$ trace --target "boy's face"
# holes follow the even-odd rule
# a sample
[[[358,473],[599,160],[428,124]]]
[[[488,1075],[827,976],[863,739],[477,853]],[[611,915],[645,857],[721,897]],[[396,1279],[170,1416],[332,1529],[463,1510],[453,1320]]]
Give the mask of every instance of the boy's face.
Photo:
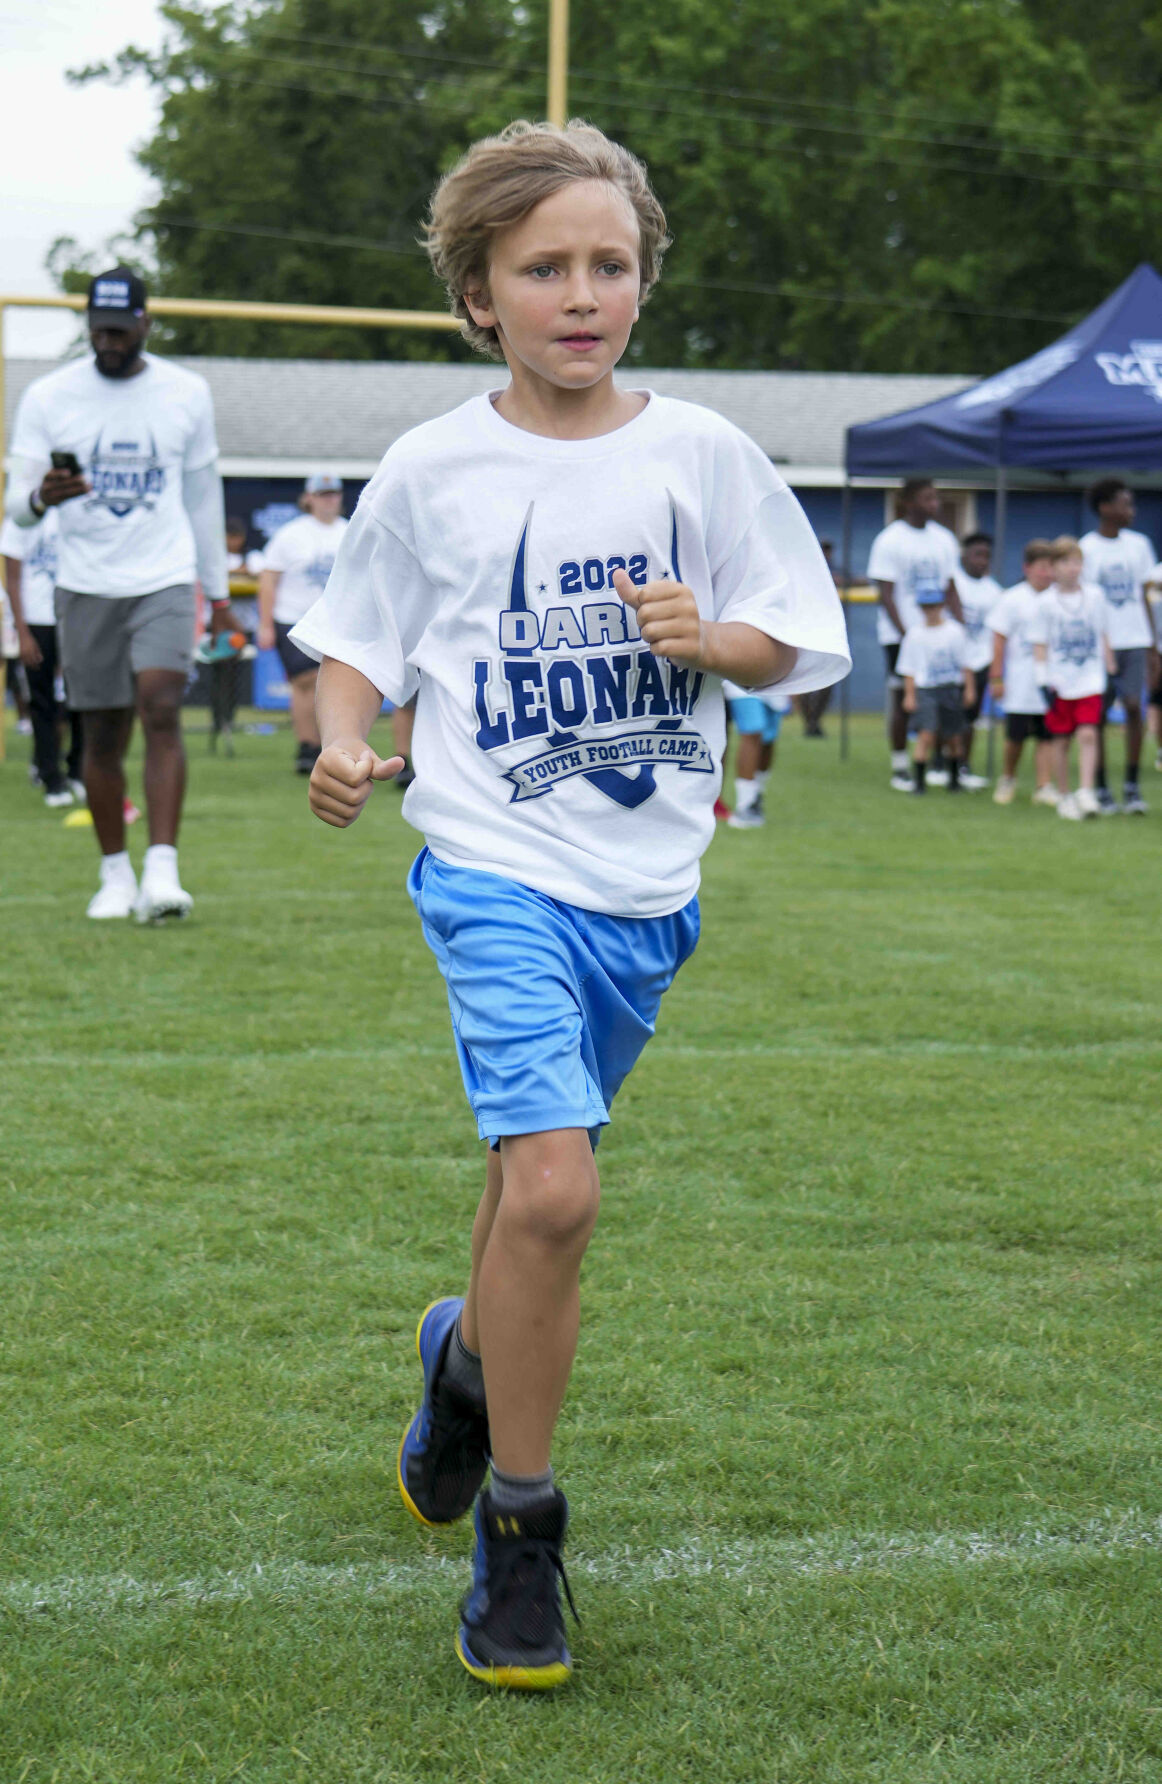
[[[232,531],[226,531],[226,544],[228,552],[240,556],[245,550],[246,532]]]
[[[986,575],[989,571],[991,563],[991,546],[986,542],[978,541],[964,548],[962,555],[962,562],[965,572],[971,577],[978,579]]]
[[[1037,592],[1044,592],[1054,580],[1054,567],[1052,559],[1045,557],[1038,557],[1026,562],[1024,566],[1026,582]]]
[[[560,390],[586,390],[608,377],[623,353],[638,314],[640,231],[630,203],[611,185],[595,180],[573,182],[544,200],[518,222],[497,235],[492,245],[487,294],[464,294],[474,320],[482,327],[495,327],[511,369],[515,361]]]
[[[338,518],[342,507],[343,491],[305,492],[305,503],[306,511],[325,523],[329,523]]]
[[[930,626],[936,626],[942,623],[946,617],[944,602],[924,604],[921,610],[925,623]]]
[[[1080,552],[1072,552],[1056,561],[1054,567],[1056,584],[1060,587],[1071,590],[1076,588],[1081,580],[1083,561]]]

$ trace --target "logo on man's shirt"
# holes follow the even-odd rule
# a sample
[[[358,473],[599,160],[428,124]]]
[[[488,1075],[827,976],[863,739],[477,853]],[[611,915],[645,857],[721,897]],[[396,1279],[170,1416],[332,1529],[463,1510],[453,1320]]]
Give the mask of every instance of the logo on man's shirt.
[[[1111,564],[1099,570],[1098,580],[1105,598],[1110,605],[1118,607],[1128,604],[1136,598],[1137,587],[1132,575],[1127,566],[1123,564]]]
[[[88,469],[91,492],[84,502],[87,509],[102,508],[120,519],[140,509],[149,512],[155,509],[165,488],[166,474],[152,431],[145,445],[136,439],[106,439],[103,429],[94,446]]]
[[[39,575],[55,582],[58,568],[58,547],[56,537],[47,537],[42,533],[35,538],[33,546],[24,560],[24,568],[26,573],[31,576]]]
[[[655,657],[642,641],[633,610],[622,602],[612,582],[615,571],[623,568],[638,587],[650,580],[647,553],[616,554],[563,561],[556,569],[557,592],[568,601],[539,613],[529,603],[527,586],[529,537],[534,509],[530,505],[513,557],[507,606],[498,614],[499,657],[477,659],[473,666],[477,746],[487,753],[540,739],[532,754],[504,769],[515,802],[544,796],[568,780],[580,776],[620,806],[633,809],[655,794],[657,767],[713,773],[715,760],[703,737],[683,722],[696,708],[704,686],[705,675]],[[659,574],[680,581],[676,509],[670,497],[670,564]]]

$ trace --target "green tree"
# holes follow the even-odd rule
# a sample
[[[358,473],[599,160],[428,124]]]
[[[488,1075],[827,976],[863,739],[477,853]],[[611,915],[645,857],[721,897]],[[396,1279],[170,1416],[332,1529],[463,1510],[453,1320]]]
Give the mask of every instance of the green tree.
[[[703,0],[590,0],[574,9],[570,106],[647,159],[676,237],[661,285],[644,313],[631,350],[639,364],[984,372],[1041,347],[1152,251],[1162,223],[1162,24],[1143,0],[1115,0],[1108,10],[1030,0]],[[147,78],[162,94],[160,127],[141,155],[162,196],[138,223],[162,288],[176,294],[436,308],[443,300],[416,240],[432,183],[474,136],[543,109],[546,0],[446,0],[425,9],[405,0],[262,0],[256,7],[165,5],[168,46],[152,57],[134,49],[78,78]],[[457,337],[193,322],[172,329],[183,351],[462,358]],[[1127,69],[1127,31],[1142,48]]]

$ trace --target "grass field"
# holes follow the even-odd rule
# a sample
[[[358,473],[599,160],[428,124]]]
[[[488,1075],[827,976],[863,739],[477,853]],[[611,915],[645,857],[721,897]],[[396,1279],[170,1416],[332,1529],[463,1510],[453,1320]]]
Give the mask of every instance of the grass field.
[[[242,738],[234,761],[208,759],[197,736],[182,861],[197,913],[176,930],[85,923],[96,850],[40,805],[15,758],[0,770],[0,895],[4,1112],[0,1156],[0,1778],[29,1784],[188,1780],[709,1784],[1017,1784],[1162,1779],[1162,1478],[1158,1384],[1161,789],[1151,818],[1068,826],[1043,809],[890,793],[879,727],[864,720],[845,768],[834,748],[787,735],[765,832],[719,834],[705,863],[702,947],[681,977],[601,1147],[604,1211],[585,1271],[583,1342],[556,1456],[574,1512],[569,1562],[580,1613],[574,1683],[548,1699],[490,1698],[462,1673],[450,1646],[470,1555],[466,1527],[437,1540],[406,1516],[394,1484],[394,1449],[418,1394],[412,1329],[426,1301],[460,1286],[483,1159],[460,1089],[440,983],[401,885],[415,842],[387,788],[347,836],[310,820],[285,736]]]

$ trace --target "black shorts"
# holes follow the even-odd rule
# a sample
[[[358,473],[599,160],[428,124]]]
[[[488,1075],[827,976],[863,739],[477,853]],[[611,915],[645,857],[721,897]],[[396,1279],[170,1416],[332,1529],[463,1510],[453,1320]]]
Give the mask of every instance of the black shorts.
[[[1048,740],[1049,734],[1043,714],[1007,713],[1005,721],[1005,733],[1007,741],[1014,744],[1023,744],[1027,739],[1032,738],[1039,742]]]
[[[276,621],[275,626],[277,651],[288,679],[292,680],[304,674],[316,672],[320,666],[318,662],[301,651],[290,639],[289,635],[293,626]]]

